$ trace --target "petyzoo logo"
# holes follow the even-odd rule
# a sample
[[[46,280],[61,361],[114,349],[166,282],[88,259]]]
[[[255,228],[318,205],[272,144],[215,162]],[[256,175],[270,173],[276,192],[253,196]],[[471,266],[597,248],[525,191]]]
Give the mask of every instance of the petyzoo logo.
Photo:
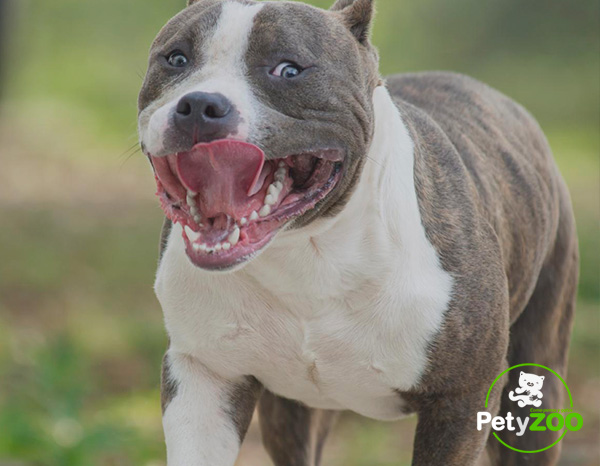
[[[552,448],[562,440],[568,431],[578,431],[582,428],[583,422],[582,416],[578,413],[573,411],[573,401],[571,392],[564,379],[555,371],[543,365],[530,363],[516,365],[502,372],[494,381],[488,391],[484,405],[487,409],[490,396],[495,385],[503,376],[511,371],[524,367],[536,367],[544,369],[549,372],[549,375],[541,376],[520,370],[518,386],[511,388],[508,397],[514,407],[520,414],[528,412],[528,416],[516,416],[509,410],[504,417],[494,416],[486,411],[477,412],[477,427],[480,431],[490,424],[494,435],[499,442],[508,448],[521,453],[538,453]],[[535,450],[522,450],[510,445],[501,439],[498,433],[506,430],[511,432],[518,437],[548,431],[556,432],[563,431],[558,439],[548,446]],[[557,377],[564,386],[568,395],[570,405],[569,409],[545,409],[543,405],[544,401],[543,388],[547,377]],[[523,409],[529,407],[528,411]]]

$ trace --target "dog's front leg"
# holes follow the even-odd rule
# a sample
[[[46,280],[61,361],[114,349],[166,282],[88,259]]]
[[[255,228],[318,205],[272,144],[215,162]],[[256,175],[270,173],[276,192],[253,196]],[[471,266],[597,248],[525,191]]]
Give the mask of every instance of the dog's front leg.
[[[484,425],[480,431],[477,427],[477,412],[483,410],[486,392],[490,388],[482,384],[481,388],[469,393],[463,392],[431,395],[422,397],[419,401],[417,430],[415,436],[412,466],[476,466],[484,451],[490,429],[490,424]],[[494,417],[498,411],[500,403],[501,384],[496,384],[489,400],[489,405],[485,410],[490,412]]]
[[[234,380],[226,380],[215,374],[193,357],[169,350],[163,361],[162,393],[163,423],[167,448],[168,466],[233,466],[238,455],[240,446],[253,414],[254,408],[262,390],[260,383],[251,377]]]

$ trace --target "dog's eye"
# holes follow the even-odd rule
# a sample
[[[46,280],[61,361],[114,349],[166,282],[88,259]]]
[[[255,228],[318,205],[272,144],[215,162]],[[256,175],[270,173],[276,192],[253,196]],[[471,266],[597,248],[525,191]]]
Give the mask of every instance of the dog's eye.
[[[167,59],[168,62],[171,66],[179,68],[185,67],[188,63],[188,58],[180,51],[175,51],[170,54]]]
[[[277,77],[282,77],[287,79],[291,79],[296,77],[302,73],[303,69],[299,66],[292,63],[287,62],[283,62],[274,69],[271,74]]]

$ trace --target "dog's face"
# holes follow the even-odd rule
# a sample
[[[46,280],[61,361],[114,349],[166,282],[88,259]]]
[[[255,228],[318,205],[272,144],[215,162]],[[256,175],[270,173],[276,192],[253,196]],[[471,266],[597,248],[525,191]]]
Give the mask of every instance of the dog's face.
[[[196,266],[211,270],[226,270],[248,261],[268,245],[277,232],[285,228],[301,228],[320,216],[335,214],[351,194],[367,155],[373,132],[372,94],[379,81],[376,53],[367,40],[373,9],[372,0],[339,0],[329,12],[294,2],[259,2],[244,0],[196,0],[164,27],[152,46],[149,67],[139,99],[139,131],[143,150],[149,156],[155,171],[161,205],[169,218],[183,227],[187,255]]]

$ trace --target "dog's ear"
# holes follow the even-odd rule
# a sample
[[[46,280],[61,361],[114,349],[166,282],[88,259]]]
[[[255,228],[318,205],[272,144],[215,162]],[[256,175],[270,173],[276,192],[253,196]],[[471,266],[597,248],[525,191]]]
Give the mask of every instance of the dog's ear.
[[[368,42],[372,22],[374,15],[374,0],[337,0],[335,4],[331,7],[331,11],[336,11],[340,13],[344,22],[359,42],[364,44]]]
[[[333,11],[339,11],[344,9],[352,4],[356,0],[336,0],[335,4],[331,7],[332,12]]]

